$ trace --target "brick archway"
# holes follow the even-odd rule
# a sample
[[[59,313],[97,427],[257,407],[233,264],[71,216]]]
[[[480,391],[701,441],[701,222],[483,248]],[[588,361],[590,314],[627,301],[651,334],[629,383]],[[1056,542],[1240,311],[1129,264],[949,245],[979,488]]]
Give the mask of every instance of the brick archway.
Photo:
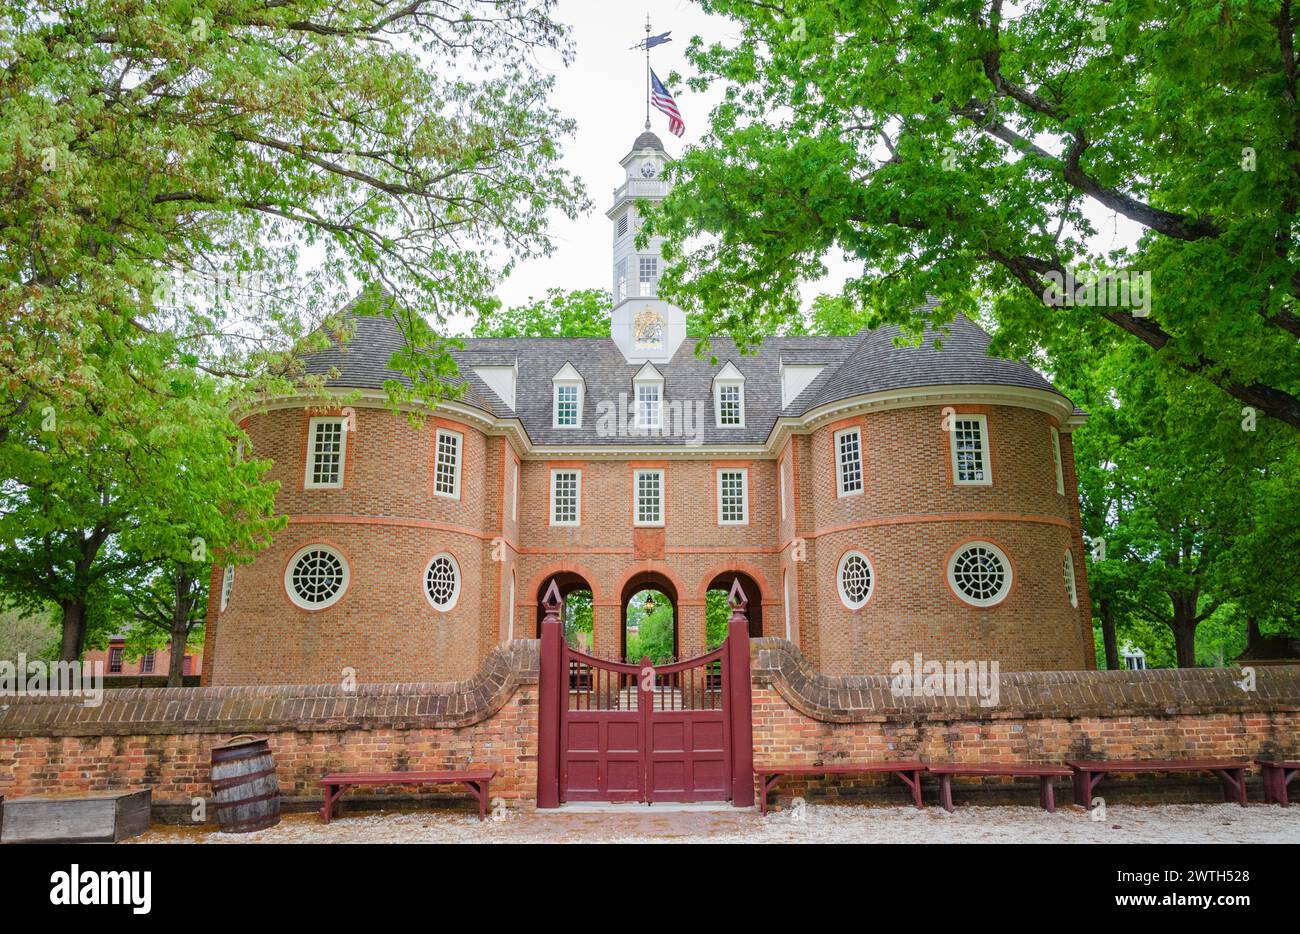
[[[576,591],[586,590],[592,594],[593,605],[599,601],[599,594],[596,587],[592,582],[595,578],[589,571],[575,564],[566,562],[547,566],[535,577],[531,591],[536,602],[537,610],[535,636],[540,639],[541,631],[541,624],[544,614],[542,599],[552,579],[556,582],[562,601]]]
[[[761,572],[752,564],[742,561],[731,561],[717,564],[703,577],[697,597],[701,603],[707,602],[707,592],[715,589],[729,591],[734,581],[738,579],[748,601],[749,634],[751,638],[759,638],[763,636],[762,619],[764,599],[771,592]]]
[[[637,593],[644,590],[655,590],[667,597],[671,604],[673,612],[673,640],[672,659],[678,659],[680,651],[681,602],[678,588],[674,580],[666,573],[656,570],[642,570],[626,577],[620,591],[620,641],[619,652],[620,658],[627,659],[627,634],[628,612],[631,599]]]

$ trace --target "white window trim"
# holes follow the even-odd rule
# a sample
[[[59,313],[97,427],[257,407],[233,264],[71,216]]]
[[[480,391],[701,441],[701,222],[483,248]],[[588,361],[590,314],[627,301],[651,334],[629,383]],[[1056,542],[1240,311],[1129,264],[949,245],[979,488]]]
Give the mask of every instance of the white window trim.
[[[874,565],[866,554],[860,551],[851,549],[842,555],[837,565],[836,572],[836,585],[838,594],[844,606],[851,610],[861,609],[870,601],[873,595],[877,579]],[[843,587],[843,570],[849,559],[855,557],[860,558],[866,563],[870,580],[867,593],[861,601],[855,601],[849,598]]]
[[[985,608],[996,606],[1005,601],[1012,589],[1014,577],[1014,568],[1009,558],[1001,548],[985,540],[973,540],[964,542],[954,550],[947,563],[946,578],[951,591],[964,603],[974,607]],[[958,557],[968,549],[977,546],[991,551],[1000,558],[1006,569],[1006,578],[1003,590],[994,598],[977,600],[966,595],[956,584],[955,569]]]
[[[420,587],[429,605],[436,611],[445,613],[450,611],[456,607],[462,587],[462,574],[457,559],[449,552],[441,552],[434,555],[425,565],[420,578]],[[453,591],[450,601],[444,606],[440,606],[434,602],[428,590],[427,581],[428,572],[439,558],[446,558],[451,564],[454,574],[454,584]]]
[[[235,577],[235,565],[229,564],[224,568],[220,604],[220,611],[224,612],[227,608],[233,592],[233,588]]]
[[[290,601],[297,607],[309,612],[324,610],[338,603],[346,593],[350,585],[350,565],[345,555],[334,547],[321,543],[310,543],[296,551],[285,566],[283,581],[284,590]],[[308,603],[302,600],[294,589],[292,580],[294,567],[304,555],[312,551],[323,551],[334,555],[339,561],[342,568],[342,583],[337,593],[326,602],[315,604]]]
[[[951,427],[949,431],[951,471],[953,484],[963,486],[992,486],[992,475],[989,433],[987,416],[980,414],[966,414],[958,413],[951,416],[952,420]],[[984,470],[984,480],[964,480],[959,478],[956,421],[977,421],[980,425],[981,450]]]
[[[1064,495],[1064,488],[1063,465],[1059,430],[1054,426],[1050,426],[1050,430],[1056,487],[1058,495]]]
[[[579,379],[553,380],[553,428],[565,430],[580,429],[582,426],[585,397],[585,387],[583,381]],[[559,423],[559,395],[561,387],[577,387],[577,400],[576,421],[572,426]]]
[[[849,496],[861,495],[865,489],[865,468],[861,426],[855,426],[834,432],[833,440],[836,474],[837,499]],[[846,491],[844,487],[844,476],[840,440],[844,436],[850,434],[856,434],[858,438],[858,445],[859,489]]]
[[[633,525],[639,527],[665,527],[666,507],[666,495],[665,472],[662,468],[638,468],[633,471]],[[640,503],[639,496],[641,475],[656,474],[659,479],[659,519],[655,521],[642,521],[640,517]]]
[[[732,526],[747,526],[749,522],[749,489],[748,478],[749,472],[747,468],[727,467],[729,468],[717,468],[716,473],[717,521],[719,525]],[[723,515],[723,502],[722,498],[723,486],[723,477],[725,473],[741,473],[742,511],[742,520],[724,520]]]
[[[338,489],[343,487],[348,443],[347,418],[340,416],[310,417],[308,428],[304,485],[304,489]],[[338,481],[333,483],[315,483],[312,479],[315,460],[315,440],[317,425],[326,423],[340,423],[340,444]]]
[[[464,434],[439,427],[436,432],[434,442],[434,463],[433,492],[435,496],[460,500],[462,470],[464,457]],[[441,445],[441,438],[445,435],[456,438],[456,461],[453,476],[453,490],[451,493],[438,490],[438,467]]]
[[[550,471],[550,526],[577,527],[581,525],[582,507],[582,470],[575,468],[555,468]],[[571,521],[562,521],[557,518],[556,507],[557,477],[561,474],[574,474],[576,478],[575,489],[575,519]]]
[[[714,381],[714,387],[715,427],[723,429],[743,429],[745,425],[745,383],[743,379],[728,378]],[[722,391],[724,387],[736,387],[739,391],[740,421],[735,424],[727,424],[722,421]]]
[[[636,407],[636,423],[639,430],[662,430],[664,415],[664,385],[662,380],[645,379],[634,382],[634,403]],[[657,420],[653,423],[646,423],[642,421],[642,411],[640,393],[641,388],[655,388],[657,392]]]
[[[1067,596],[1073,608],[1077,608],[1079,604],[1077,582],[1072,553],[1068,548],[1063,555],[1063,580],[1065,584]]]

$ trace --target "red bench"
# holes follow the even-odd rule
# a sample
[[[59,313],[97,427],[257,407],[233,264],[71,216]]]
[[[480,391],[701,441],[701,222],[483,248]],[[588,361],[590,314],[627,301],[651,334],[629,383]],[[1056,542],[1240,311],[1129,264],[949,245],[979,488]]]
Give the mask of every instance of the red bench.
[[[1283,806],[1288,806],[1288,795],[1287,786],[1296,775],[1300,773],[1300,761],[1276,760],[1262,760],[1255,760],[1262,770],[1265,803],[1277,803]]]
[[[1098,784],[1108,773],[1161,773],[1212,772],[1218,776],[1223,786],[1224,800],[1246,806],[1245,772],[1249,762],[1239,760],[1066,760],[1065,764],[1073,770],[1074,802],[1087,809],[1091,806],[1092,794]]]
[[[1072,776],[1072,770],[1061,765],[1025,763],[1021,764],[976,765],[944,765],[928,764],[928,770],[940,777],[940,803],[949,813],[954,810],[951,792],[951,779],[953,775],[1028,777],[1038,777],[1040,785],[1040,806],[1048,812],[1055,812],[1053,779]]]
[[[803,766],[799,765],[778,765],[756,766],[755,771],[760,784],[760,812],[766,815],[768,793],[782,777],[789,776],[863,774],[886,772],[894,774],[904,782],[910,789],[915,807],[922,808],[920,773],[928,768],[924,763],[913,761],[884,762]]]
[[[319,783],[325,790],[325,798],[321,813],[325,823],[329,823],[339,800],[349,786],[360,785],[379,786],[441,784],[465,784],[478,800],[480,821],[485,819],[491,779],[495,777],[495,770],[487,769],[429,772],[414,772],[338,773],[325,776]]]

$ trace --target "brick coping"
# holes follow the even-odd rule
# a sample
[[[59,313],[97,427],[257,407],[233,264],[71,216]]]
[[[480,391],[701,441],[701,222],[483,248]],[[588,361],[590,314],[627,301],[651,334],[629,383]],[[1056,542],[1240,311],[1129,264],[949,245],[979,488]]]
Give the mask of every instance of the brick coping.
[[[796,645],[784,639],[768,637],[750,640],[754,684],[773,688],[795,710],[815,720],[837,723],[940,721],[1138,716],[1172,716],[1196,714],[1300,711],[1300,665],[1260,667],[1255,673],[1255,690],[1247,693],[1236,683],[1244,678],[1239,669],[1160,669],[1156,670],[1011,672],[999,674],[997,705],[983,706],[977,696],[893,696],[890,676],[826,676],[815,670]]]
[[[261,685],[184,688],[141,688],[106,690],[100,707],[87,707],[81,698],[53,696],[0,697],[0,737],[49,736],[123,736],[292,731],[338,731],[375,728],[414,729],[466,727],[487,719],[506,705],[520,687],[538,683],[538,641],[518,640],[492,650],[476,674],[460,682],[360,683],[350,692],[335,684]]]

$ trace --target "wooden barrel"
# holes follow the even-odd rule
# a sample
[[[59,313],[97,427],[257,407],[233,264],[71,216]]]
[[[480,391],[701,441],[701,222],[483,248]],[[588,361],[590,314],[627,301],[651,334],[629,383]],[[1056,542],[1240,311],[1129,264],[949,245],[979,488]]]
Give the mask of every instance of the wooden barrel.
[[[217,818],[221,831],[231,833],[244,833],[268,828],[280,822],[280,795],[273,757],[267,739],[241,734],[222,744],[213,747],[211,755],[211,781]]]

